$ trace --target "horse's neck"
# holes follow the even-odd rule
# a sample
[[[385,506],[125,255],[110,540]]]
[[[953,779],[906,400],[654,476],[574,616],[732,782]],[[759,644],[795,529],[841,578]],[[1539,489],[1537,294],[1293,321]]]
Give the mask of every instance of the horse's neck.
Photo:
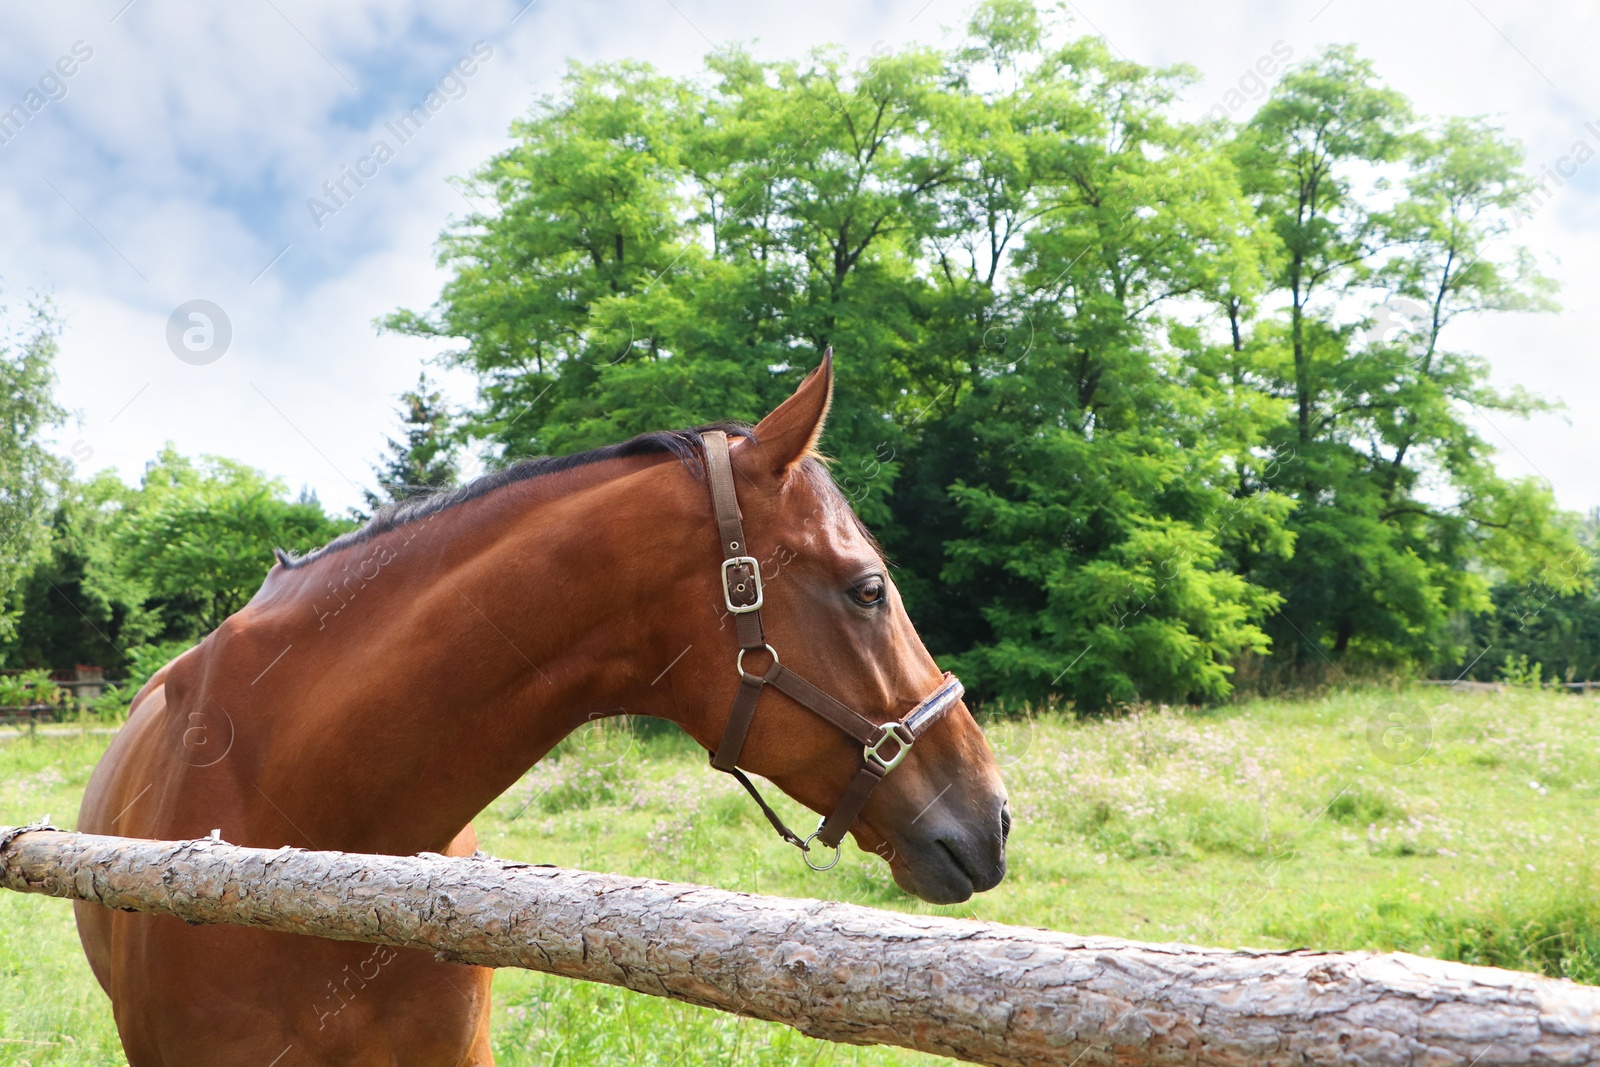
[[[692,520],[698,512],[676,464],[653,463],[557,496],[533,482],[521,500],[516,486],[394,530],[332,558],[316,561],[296,592],[301,599],[334,582],[313,610],[272,596],[264,609],[299,612],[285,636],[307,652],[295,671],[283,671],[272,702],[297,706],[296,718],[272,731],[273,749],[262,770],[260,791],[318,847],[393,852],[441,850],[461,827],[571,731],[591,718],[623,712],[668,715],[666,689],[649,686],[675,620],[663,600],[688,560],[704,554],[706,530]],[[308,677],[317,679],[313,693],[296,692]]]

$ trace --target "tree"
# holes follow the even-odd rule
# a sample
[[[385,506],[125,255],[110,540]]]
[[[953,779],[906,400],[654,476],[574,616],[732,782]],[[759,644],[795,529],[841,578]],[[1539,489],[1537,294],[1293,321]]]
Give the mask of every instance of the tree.
[[[960,513],[961,534],[924,547],[918,558],[942,557],[938,576],[975,608],[955,617],[986,623],[985,630],[938,634],[963,673],[981,690],[1035,699],[1066,695],[1084,709],[1135,699],[1207,700],[1229,693],[1229,660],[1243,650],[1267,648],[1259,623],[1278,598],[1219,566],[1227,552],[1221,540],[1248,526],[1279,551],[1288,544],[1276,535],[1288,502],[1270,494],[1233,499],[1213,430],[1234,404],[1226,394],[1206,388],[1168,339],[1176,335],[1169,309],[1183,299],[1257,286],[1248,204],[1239,192],[1231,163],[1205,142],[1200,130],[1169,121],[1163,113],[1187,75],[1119,62],[1098,42],[1078,41],[1040,58],[1003,103],[1028,157],[1028,196],[1035,218],[1016,251],[1011,308],[998,311],[1009,340],[988,362],[955,416],[930,425],[925,438],[954,439],[953,465],[935,475]]]
[[[561,98],[543,101],[515,130],[520,143],[479,170],[474,184],[503,208],[453,227],[441,243],[441,260],[455,272],[433,310],[392,314],[386,325],[410,334],[459,338],[465,345],[453,357],[481,374],[480,404],[462,427],[502,455],[580,450],[641,431],[731,416],[754,419],[781,399],[827,345],[849,351],[828,441],[850,468],[872,462],[900,432],[883,414],[909,415],[922,406],[925,387],[914,255],[935,219],[930,198],[953,169],[929,134],[943,94],[938,58],[928,51],[881,57],[865,68],[849,69],[836,54],[818,53],[809,63],[760,63],[739,51],[712,56],[713,87],[673,82],[637,64],[574,69]],[[862,508],[870,513],[887,483],[860,478]]]
[[[1347,48],[1332,48],[1288,73],[1235,143],[1244,181],[1273,240],[1270,296],[1286,305],[1281,316],[1262,300],[1253,308],[1228,308],[1245,372],[1290,406],[1290,422],[1268,435],[1272,447],[1286,456],[1270,485],[1297,503],[1288,525],[1296,540],[1295,555],[1259,561],[1256,577],[1282,593],[1286,602],[1269,627],[1279,663],[1292,670],[1319,674],[1341,657],[1411,669],[1458,660],[1459,616],[1485,612],[1493,575],[1473,566],[1523,560],[1537,567],[1578,548],[1547,497],[1498,477],[1489,448],[1466,419],[1474,408],[1524,415],[1541,406],[1518,391],[1501,394],[1487,386],[1484,360],[1443,347],[1443,332],[1460,314],[1547,309],[1549,286],[1522,252],[1500,262],[1493,253],[1530,188],[1520,172],[1521,151],[1483,123],[1450,119],[1434,133],[1415,130],[1406,101],[1376,83],[1371,67]],[[1366,310],[1360,329],[1342,320],[1353,308]],[[1445,488],[1447,500],[1425,490],[1430,481]]]
[[[1354,171],[1361,165],[1383,164],[1400,154],[1411,118],[1410,106],[1400,94],[1378,84],[1370,62],[1359,59],[1350,45],[1328,48],[1310,62],[1289,70],[1248,124],[1238,142],[1242,182],[1256,197],[1259,210],[1278,246],[1276,286],[1289,298],[1289,345],[1291,350],[1295,435],[1308,448],[1313,437],[1313,404],[1318,382],[1317,349],[1329,339],[1307,322],[1315,301],[1325,293],[1337,294],[1364,278],[1384,238],[1381,217],[1357,191]]]
[[[8,663],[13,666],[52,668],[83,663],[123,669],[128,648],[169,637],[158,607],[146,604],[150,594],[144,583],[128,576],[120,568],[113,533],[137,499],[137,493],[108,470],[85,481],[64,480],[45,530],[48,537],[47,554],[37,561],[21,589],[21,617]]]
[[[170,628],[192,638],[208,633],[252,598],[273,563],[274,548],[303,552],[319,546],[350,527],[350,523],[328,518],[313,495],[293,502],[283,499],[284,485],[245,465],[222,457],[206,456],[197,464],[167,447],[148,465],[137,498],[113,533],[122,574],[143,584]]]
[[[431,388],[425,372],[419,374],[416,388],[401,394],[404,440],[388,439],[388,456],[372,469],[378,477],[378,491],[363,490],[368,508],[374,511],[383,505],[456,484],[460,469],[450,431],[450,417],[443,403],[442,393]],[[365,516],[357,513],[355,517],[364,520]]]
[[[1448,344],[1456,316],[1545,308],[1549,288],[1524,253],[1503,249],[1506,225],[1528,193],[1519,150],[1490,126],[1459,119],[1427,129],[1351,48],[1333,48],[1290,70],[1249,123],[1178,121],[1173,106],[1192,75],[1125,62],[1021,0],[987,0],[956,47],[874,55],[852,65],[836,50],[772,62],[732,48],[708,56],[704,78],[672,79],[636,63],[579,67],[513,131],[518,142],[476,172],[475,187],[496,206],[445,231],[440,257],[451,276],[431,310],[390,315],[389,328],[452,341],[481,388],[460,429],[495,456],[582,449],[642,431],[762,413],[831,344],[838,353],[839,394],[825,439],[836,481],[886,545],[909,608],[934,653],[963,671],[974,699],[1067,699],[1086,709],[1137,699],[1219,700],[1231,693],[1236,659],[1269,651],[1278,670],[1301,674],[1342,659],[1410,670],[1456,661],[1493,585],[1549,568],[1576,546],[1570,524],[1540,486],[1501,478],[1467,418],[1472,408],[1525,415],[1537,402],[1488,388],[1485,362]]]
[[[681,94],[677,86],[639,63],[574,69],[565,77],[563,97],[541,99],[532,116],[512,127],[519,143],[478,170],[470,184],[500,206],[494,213],[472,215],[443,238],[439,258],[455,270],[432,314],[398,312],[384,321],[390,328],[415,335],[457,338],[467,343],[453,358],[480,374],[482,406],[466,415],[462,429],[512,455],[566,450],[591,443],[580,427],[593,407],[583,400],[602,372],[651,352],[651,339],[636,337],[626,315],[605,310],[631,294],[643,291],[685,252],[680,237],[677,144],[670,132]],[[564,405],[566,418],[551,418]]]
[[[44,530],[47,542],[20,589],[21,617],[7,659],[9,666],[54,668],[79,663],[102,665],[130,682],[124,697],[165,661],[212,629],[253,595],[273,563],[273,548],[309,551],[349,528],[351,523],[327,517],[313,494],[303,492],[295,502],[283,498],[283,485],[240,463],[211,456],[195,463],[168,447],[147,467],[141,488],[129,488],[113,472],[104,471],[84,481],[62,479]]]
[[[54,364],[60,327],[48,300],[35,300],[18,322],[11,322],[9,310],[0,305],[0,644],[9,644],[14,637],[20,605],[18,600],[21,584],[47,548],[46,520],[54,487],[67,476],[66,464],[49,452],[43,441],[43,432],[65,420],[66,413],[54,399]]]
[[[1592,512],[1579,523],[1569,515],[1555,520],[1567,526],[1581,547],[1541,566],[1505,566],[1496,569],[1499,580],[1489,593],[1494,607],[1490,612],[1461,620],[1464,654],[1452,665],[1445,675],[1493,681],[1515,663],[1525,664],[1548,682],[1600,679],[1600,600],[1594,593],[1600,585],[1596,549],[1600,542],[1600,513]],[[1531,503],[1548,505],[1548,491],[1529,490],[1542,498]]]

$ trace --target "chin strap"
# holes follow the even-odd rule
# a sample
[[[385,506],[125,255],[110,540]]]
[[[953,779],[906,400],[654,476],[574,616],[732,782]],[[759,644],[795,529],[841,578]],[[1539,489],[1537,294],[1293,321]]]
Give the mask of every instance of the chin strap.
[[[908,755],[915,741],[961,699],[964,691],[960,682],[946,671],[939,687],[903,717],[885,724],[875,724],[781,664],[777,652],[765,639],[760,614],[764,599],[759,561],[751,554],[744,536],[726,433],[710,430],[703,435],[710,486],[723,555],[720,574],[724,605],[734,620],[740,648],[735,661],[740,680],[723,736],[711,759],[711,766],[732,775],[750,793],[781,838],[805,852],[807,864],[818,870],[828,870],[838,862],[840,846],[878,783]],[[863,746],[861,762],[832,813],[820,821],[816,831],[804,838],[788,827],[737,765],[763,690],[769,685],[829,722]],[[750,653],[766,653],[771,664],[759,674],[745,669],[745,656]],[[813,861],[809,851],[814,840],[833,850],[833,858],[822,866]]]

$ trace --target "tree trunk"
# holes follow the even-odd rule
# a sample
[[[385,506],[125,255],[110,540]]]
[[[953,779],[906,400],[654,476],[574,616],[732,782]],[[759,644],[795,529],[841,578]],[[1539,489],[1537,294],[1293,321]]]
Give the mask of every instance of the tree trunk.
[[[0,886],[183,918],[434,951],[457,962],[525,968],[613,985],[788,1025],[814,1037],[858,1044],[891,1044],[991,1065],[1094,1064],[1340,1064],[1475,1065],[1596,1063],[1600,1045],[1600,989],[1517,973],[1395,954],[1239,951],[1131,942],[814,901],[762,897],[682,884],[538,867],[487,858],[399,857],[241,848],[217,841],[159,842],[0,827]]]

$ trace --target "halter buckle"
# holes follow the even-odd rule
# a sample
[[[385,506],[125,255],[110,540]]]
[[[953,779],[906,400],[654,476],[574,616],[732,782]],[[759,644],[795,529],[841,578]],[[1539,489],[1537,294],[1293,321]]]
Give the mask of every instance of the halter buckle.
[[[865,745],[863,751],[864,758],[869,765],[874,765],[880,769],[880,773],[885,775],[899,765],[912,748],[915,737],[904,723],[896,721],[884,725],[882,734],[874,741]],[[880,749],[890,740],[896,741],[898,747],[891,757],[886,758]]]
[[[753,556],[735,556],[722,561],[721,579],[725,605],[729,613],[738,615],[757,611],[763,606],[764,598],[759,561]],[[734,597],[736,589],[742,600],[751,593],[747,586],[753,586],[754,602],[735,604]],[[733,570],[738,567],[748,567],[748,576],[737,576],[739,580],[736,585]]]

